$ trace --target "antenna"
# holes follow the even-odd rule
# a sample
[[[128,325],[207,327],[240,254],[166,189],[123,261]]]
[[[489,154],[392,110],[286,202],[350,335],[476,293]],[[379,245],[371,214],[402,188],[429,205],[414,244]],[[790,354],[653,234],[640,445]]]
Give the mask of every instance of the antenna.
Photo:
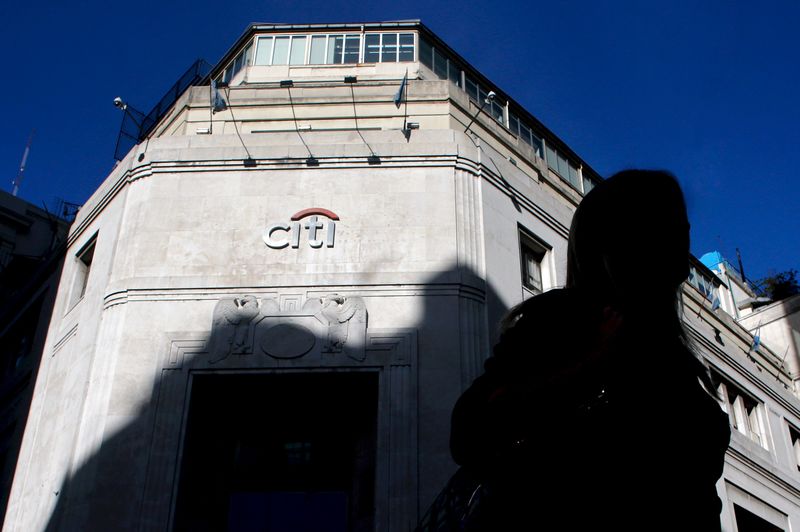
[[[747,281],[744,270],[741,255],[739,248],[737,246],[736,251],[739,268],[742,279],[746,284]]]
[[[20,166],[18,173],[16,177],[12,183],[13,187],[12,191],[12,195],[16,197],[18,193],[21,183],[23,179],[27,161],[35,131],[35,129],[33,129],[30,134],[25,148]]]

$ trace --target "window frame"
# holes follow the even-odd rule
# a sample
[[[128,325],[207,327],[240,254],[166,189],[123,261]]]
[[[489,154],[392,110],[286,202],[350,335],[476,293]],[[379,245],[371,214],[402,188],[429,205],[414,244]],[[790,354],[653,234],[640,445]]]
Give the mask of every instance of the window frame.
[[[80,302],[85,296],[91,274],[97,242],[97,232],[89,238],[73,256],[74,269],[72,282],[67,313]]]
[[[740,388],[739,386],[725,378],[715,371],[711,371],[712,376],[716,384],[716,388],[722,408],[728,415],[732,429],[739,433],[766,451],[770,451],[769,433],[764,410],[764,403],[760,401]]]
[[[537,295],[545,292],[549,287],[549,273],[548,262],[552,247],[536,236],[526,228],[519,223],[517,227],[521,282],[523,293],[525,295]],[[530,275],[529,274],[527,256],[531,254],[538,255],[539,259],[535,261],[538,265],[539,287],[529,284]]]

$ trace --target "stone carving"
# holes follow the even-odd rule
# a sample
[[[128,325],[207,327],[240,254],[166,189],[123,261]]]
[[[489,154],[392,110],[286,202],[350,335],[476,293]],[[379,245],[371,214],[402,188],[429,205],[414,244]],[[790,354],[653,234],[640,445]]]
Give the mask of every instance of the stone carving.
[[[323,353],[343,353],[357,360],[363,360],[365,356],[364,344],[367,322],[366,306],[360,297],[347,297],[337,294],[333,294],[319,299],[309,300],[303,310],[313,311],[316,318],[328,329],[326,341],[322,348]]]
[[[220,300],[214,308],[212,320],[212,336],[209,342],[209,348],[211,355],[211,363],[215,363],[225,359],[232,354],[247,354],[252,353],[252,342],[253,322],[260,312],[258,299],[251,295],[246,295],[239,298]]]
[[[266,330],[261,336],[260,344],[263,351],[268,355],[277,359],[283,359],[298,358],[309,352],[314,346],[316,342],[316,338],[312,331],[301,325],[293,323],[281,323]]]
[[[212,330],[209,342],[210,363],[214,364],[234,355],[253,354],[253,345],[258,345],[262,352],[276,359],[296,359],[314,351],[318,354],[341,354],[358,361],[365,361],[365,353],[367,318],[367,310],[362,298],[333,294],[320,298],[312,298],[306,301],[302,309],[282,311],[276,298],[265,298],[260,301],[253,295],[245,295],[237,298],[220,300],[214,308]]]

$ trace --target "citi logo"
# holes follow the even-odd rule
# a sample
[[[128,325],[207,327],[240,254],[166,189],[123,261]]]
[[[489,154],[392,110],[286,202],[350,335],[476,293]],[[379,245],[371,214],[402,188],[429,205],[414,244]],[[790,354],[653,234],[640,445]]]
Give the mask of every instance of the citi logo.
[[[319,248],[324,245],[330,248],[334,247],[336,223],[339,219],[338,215],[327,209],[321,208],[308,208],[300,211],[291,216],[291,223],[277,223],[266,228],[263,234],[263,240],[268,247],[274,249],[281,249],[287,247],[298,248],[300,244],[300,237],[302,230],[307,230],[309,247]],[[327,218],[321,220],[320,216]]]

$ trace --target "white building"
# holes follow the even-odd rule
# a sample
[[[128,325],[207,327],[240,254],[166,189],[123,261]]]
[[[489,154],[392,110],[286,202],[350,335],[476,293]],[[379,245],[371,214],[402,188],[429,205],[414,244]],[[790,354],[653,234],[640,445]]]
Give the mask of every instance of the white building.
[[[360,531],[410,530],[455,469],[448,450],[449,416],[457,396],[481,372],[500,316],[523,297],[564,284],[568,229],[575,206],[599,176],[561,140],[417,21],[367,24],[252,25],[212,71],[225,104],[212,114],[209,83],[185,91],[83,206],[70,231],[67,255],[3,530],[253,530],[248,523]],[[692,336],[720,379],[735,428],[720,489],[724,530],[745,532],[767,522],[782,530],[800,526],[800,476],[791,427],[800,427],[800,403],[780,357],[765,347],[748,354],[753,337],[724,309],[711,312],[714,291],[728,288],[698,261],[684,299]],[[678,512],[671,501],[658,501],[659,512]]]

